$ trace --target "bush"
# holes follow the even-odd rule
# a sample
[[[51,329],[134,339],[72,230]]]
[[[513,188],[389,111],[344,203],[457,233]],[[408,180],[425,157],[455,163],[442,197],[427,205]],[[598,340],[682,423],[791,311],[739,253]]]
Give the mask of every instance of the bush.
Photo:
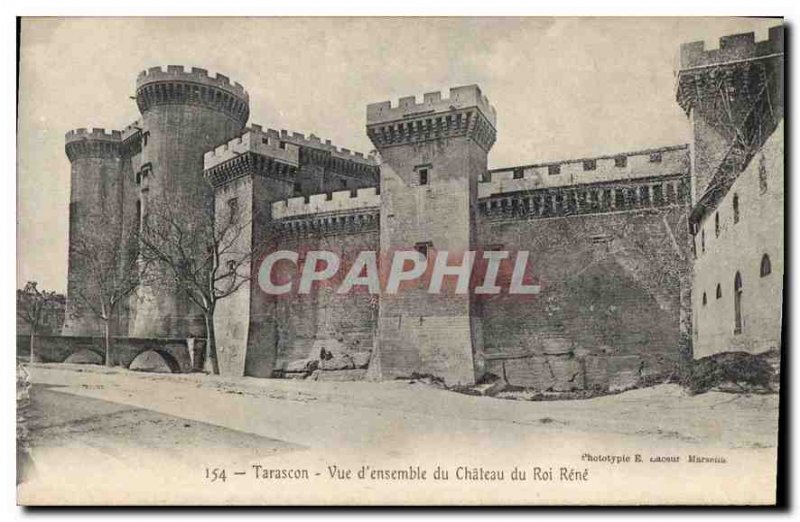
[[[752,392],[760,393],[767,392],[774,392],[775,370],[768,360],[775,355],[770,352],[754,355],[744,352],[724,352],[688,362],[683,369],[681,376],[681,384],[693,394],[703,393],[713,389],[723,389],[727,391]]]

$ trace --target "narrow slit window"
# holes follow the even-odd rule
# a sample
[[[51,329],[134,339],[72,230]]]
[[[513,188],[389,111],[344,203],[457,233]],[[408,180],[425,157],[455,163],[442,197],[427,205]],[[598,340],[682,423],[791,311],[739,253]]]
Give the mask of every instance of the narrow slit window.
[[[238,198],[234,197],[234,198],[229,199],[227,203],[228,207],[228,215],[230,224],[235,224],[238,222],[239,212],[239,205]]]
[[[771,260],[766,252],[762,257],[760,268],[760,276],[765,277],[771,274]]]
[[[427,168],[423,168],[418,170],[419,182],[420,185],[428,185],[429,181],[429,173]]]

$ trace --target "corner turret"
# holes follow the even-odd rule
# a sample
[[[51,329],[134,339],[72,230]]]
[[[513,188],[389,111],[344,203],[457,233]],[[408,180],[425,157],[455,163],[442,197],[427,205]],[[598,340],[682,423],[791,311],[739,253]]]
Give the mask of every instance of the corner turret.
[[[756,41],[754,33],[737,34],[721,37],[717,49],[707,49],[702,41],[683,44],[680,50],[680,61],[677,73],[676,101],[690,118],[694,137],[692,151],[692,170],[693,174],[692,201],[696,204],[704,198],[716,198],[725,192],[732,181],[745,167],[783,117],[783,72],[784,50],[783,25],[770,28],[768,40]]]

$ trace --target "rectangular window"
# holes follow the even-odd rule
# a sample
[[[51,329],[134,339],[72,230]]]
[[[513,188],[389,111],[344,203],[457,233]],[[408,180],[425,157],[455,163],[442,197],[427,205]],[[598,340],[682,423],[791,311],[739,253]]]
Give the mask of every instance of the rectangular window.
[[[415,244],[414,249],[421,254],[427,259],[429,251],[432,246],[432,242],[428,241],[426,242],[419,242]]]
[[[653,185],[653,203],[656,205],[663,205],[664,201],[663,193],[663,189],[661,185]]]
[[[293,196],[296,197],[302,195],[302,188],[300,183],[296,181],[293,185]]]
[[[227,204],[228,208],[228,216],[230,224],[234,224],[238,222],[239,209],[238,198],[235,197],[228,200]]]
[[[515,169],[513,172],[513,179],[522,179],[524,176],[524,170],[520,168],[519,169]]]
[[[650,154],[649,161],[651,163],[660,163],[662,160],[662,153],[660,152],[655,152]]]
[[[551,164],[553,165],[548,165],[548,174],[551,175],[556,175],[560,174],[561,170],[561,165],[559,164]]]
[[[617,189],[615,192],[615,208],[622,208],[626,205],[625,189]]]
[[[583,170],[585,171],[589,171],[596,170],[596,160],[592,159],[590,160],[584,160],[583,163]]]
[[[429,169],[425,168],[424,169],[420,169],[418,170],[419,180],[419,184],[422,185],[427,185],[429,181],[428,176],[428,170]]]
[[[666,201],[668,204],[677,202],[676,201],[676,196],[675,185],[671,183],[667,183],[666,197]]]
[[[627,166],[627,156],[617,156],[615,159],[615,166],[619,168],[623,168]]]

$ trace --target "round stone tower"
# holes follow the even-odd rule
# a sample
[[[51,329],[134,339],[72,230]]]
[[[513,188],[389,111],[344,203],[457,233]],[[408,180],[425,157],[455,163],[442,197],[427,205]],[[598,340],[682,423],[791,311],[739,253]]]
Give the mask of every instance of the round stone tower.
[[[82,263],[75,259],[72,249],[89,230],[101,222],[113,227],[121,225],[122,202],[121,157],[121,133],[117,131],[107,132],[103,129],[94,128],[90,130],[81,128],[67,133],[65,137],[65,151],[71,163],[71,171],[69,239],[70,251],[68,266],[68,299],[63,334],[72,336],[99,335],[103,334],[103,324],[86,306],[86,300],[92,300],[90,277]]]
[[[199,212],[213,215],[213,190],[203,177],[203,156],[205,152],[241,134],[249,116],[249,95],[239,83],[232,83],[223,75],[210,76],[205,69],[192,68],[189,72],[181,66],[170,65],[164,70],[158,66],[139,73],[136,85],[136,101],[142,116],[142,146],[140,168],[135,174],[139,186],[137,207],[141,217],[146,219],[149,205],[169,204],[171,211],[191,216]],[[130,335],[138,337],[180,337],[205,335],[204,323],[198,309],[180,292],[145,287],[140,288],[140,295],[132,305],[134,309]]]

